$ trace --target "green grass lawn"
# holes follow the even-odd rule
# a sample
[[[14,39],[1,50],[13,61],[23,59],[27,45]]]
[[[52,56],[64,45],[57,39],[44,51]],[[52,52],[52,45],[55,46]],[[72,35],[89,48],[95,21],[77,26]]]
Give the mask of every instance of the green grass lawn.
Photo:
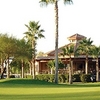
[[[67,84],[57,84],[59,85],[52,83],[50,83],[42,81],[35,80],[29,79],[2,79],[4,80],[0,80],[0,100],[100,100],[100,85],[99,81],[98,83],[75,83],[71,85]]]

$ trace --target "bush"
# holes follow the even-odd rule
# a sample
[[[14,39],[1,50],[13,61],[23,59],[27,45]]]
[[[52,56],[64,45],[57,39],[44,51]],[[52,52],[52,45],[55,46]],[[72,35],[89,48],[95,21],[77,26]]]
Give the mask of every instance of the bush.
[[[90,80],[91,75],[89,74],[82,74],[81,76],[81,80],[83,83],[90,82],[91,82],[91,78]]]
[[[49,82],[54,82],[55,78],[55,75],[50,74],[49,77]]]
[[[40,80],[42,80],[52,82],[53,78],[54,79],[53,75],[45,74],[38,74],[40,75],[36,75],[35,79]]]
[[[54,82],[55,78],[55,75],[51,74],[38,74],[40,75],[36,75],[36,79],[38,80],[42,80],[50,82]],[[61,75],[58,76],[58,82],[63,83],[67,82],[66,81],[66,76],[61,74]]]
[[[74,74],[73,77],[73,82],[81,82],[80,75],[81,74]]]
[[[83,82],[83,83],[87,82],[91,82],[91,78],[90,80],[91,75],[89,74],[76,74],[72,75],[72,78],[73,82]],[[35,79],[49,82],[54,82],[55,80],[55,75],[51,74],[38,74],[40,75],[36,75]],[[69,74],[59,74],[58,77],[58,82],[61,83],[65,83],[66,81],[69,82]],[[28,76],[27,77],[28,79]]]
[[[15,78],[15,75],[10,75],[10,78]]]
[[[60,74],[62,75],[59,75],[58,80],[60,83],[65,83],[66,81],[66,76],[64,74]]]
[[[31,79],[32,79],[32,75],[26,75],[26,78]]]
[[[44,74],[38,74],[40,75],[36,75],[35,78],[38,80],[44,80]]]

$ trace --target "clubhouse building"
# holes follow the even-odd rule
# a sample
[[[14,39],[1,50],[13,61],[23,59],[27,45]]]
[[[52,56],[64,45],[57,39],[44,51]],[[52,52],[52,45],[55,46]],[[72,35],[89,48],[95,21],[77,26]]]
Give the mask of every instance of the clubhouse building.
[[[100,70],[97,71],[96,66],[96,62],[95,58],[94,60],[92,56],[88,56],[88,68],[86,68],[86,55],[81,55],[77,56],[77,57],[73,55],[71,58],[72,58],[72,66],[73,64],[72,69],[72,74],[85,73],[87,74],[92,72],[92,73],[96,75],[97,74],[95,73],[100,74]],[[55,58],[55,50],[52,50],[52,51],[45,53],[43,56],[39,57],[36,58],[36,74],[46,74],[50,73],[50,69],[47,67],[47,62],[51,60],[54,60]],[[82,39],[87,37],[84,36],[79,34],[75,34],[67,38],[69,40],[69,44],[66,44],[66,45],[59,48],[58,49],[58,55],[62,52],[62,48],[65,48],[63,47],[68,46],[73,43],[76,49],[78,45],[80,40],[82,40]],[[64,56],[66,57],[60,56],[58,57],[62,60],[66,67],[63,69],[59,69],[59,73],[68,73],[68,72],[69,56]],[[100,57],[98,63],[100,65]],[[98,69],[100,69],[100,66],[99,67]]]

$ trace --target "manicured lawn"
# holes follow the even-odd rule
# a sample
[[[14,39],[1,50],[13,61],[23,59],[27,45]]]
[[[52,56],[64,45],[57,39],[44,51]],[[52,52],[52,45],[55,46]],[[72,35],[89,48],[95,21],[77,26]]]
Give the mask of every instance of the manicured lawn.
[[[43,82],[45,81],[40,81],[29,79],[3,79],[5,80],[0,80],[0,100],[100,100],[100,83],[75,83],[71,85],[67,84],[61,84],[57,85],[53,83]]]

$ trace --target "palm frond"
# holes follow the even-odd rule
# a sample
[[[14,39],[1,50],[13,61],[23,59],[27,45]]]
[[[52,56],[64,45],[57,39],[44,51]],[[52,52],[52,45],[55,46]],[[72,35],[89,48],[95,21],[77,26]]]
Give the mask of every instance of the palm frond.
[[[73,1],[71,0],[63,0],[65,5],[68,4],[73,4]]]
[[[31,31],[31,27],[29,27],[29,26],[25,24],[25,25],[28,29],[28,31]]]
[[[49,4],[54,4],[55,2],[55,0],[40,0],[39,2],[41,7],[42,6],[47,6]]]
[[[40,38],[44,38],[45,36],[43,34],[39,33],[38,36]]]

